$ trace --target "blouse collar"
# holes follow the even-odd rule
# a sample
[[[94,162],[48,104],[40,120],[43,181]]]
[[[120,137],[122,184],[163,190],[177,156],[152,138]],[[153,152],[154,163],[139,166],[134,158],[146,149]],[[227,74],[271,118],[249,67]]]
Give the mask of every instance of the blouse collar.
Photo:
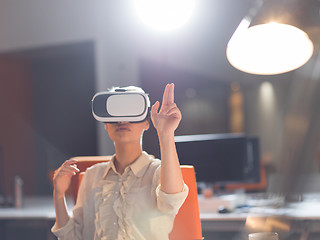
[[[152,157],[150,157],[144,150],[141,155],[132,163],[127,167],[128,169],[129,167],[136,177],[142,177],[146,171],[149,165],[152,161]],[[104,176],[105,178],[107,174],[111,168],[112,168],[114,172],[117,172],[114,164],[115,156],[114,154],[110,162],[111,163],[107,165],[106,171]]]

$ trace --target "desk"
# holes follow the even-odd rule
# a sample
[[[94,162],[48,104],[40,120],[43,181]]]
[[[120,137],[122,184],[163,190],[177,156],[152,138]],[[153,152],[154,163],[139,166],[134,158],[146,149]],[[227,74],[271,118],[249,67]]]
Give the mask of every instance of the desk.
[[[9,220],[38,219],[55,219],[55,212],[53,202],[53,198],[49,196],[47,197],[27,197],[25,198],[23,203],[23,207],[19,209],[13,208],[0,208],[0,220]]]
[[[233,232],[247,234],[250,229],[250,224],[255,223],[261,223],[267,225],[274,225],[271,227],[278,227],[288,231],[298,233],[301,240],[307,240],[310,233],[320,233],[320,202],[316,201],[305,201],[307,202],[294,203],[278,208],[264,206],[251,208],[246,212],[242,210],[226,214],[220,214],[215,211],[205,211],[200,205],[200,215],[203,232],[213,232],[217,233],[222,232]],[[55,212],[52,197],[25,197],[22,209],[8,208],[0,208],[0,239],[5,239],[5,228],[8,223],[19,221],[23,224],[27,224],[36,223],[37,227],[43,228],[46,232],[47,239],[56,239],[52,234],[50,230],[55,220]],[[71,215],[72,205],[72,201],[68,201],[69,213]],[[211,238],[206,238],[206,240],[211,240]]]
[[[284,204],[278,206],[272,205],[264,205],[247,208],[237,209],[230,213],[222,214],[217,213],[216,209],[209,210],[207,203],[205,208],[201,205],[203,199],[199,198],[200,215],[204,237],[208,233],[213,232],[217,233],[222,232],[232,232],[241,234],[247,236],[248,233],[257,231],[276,231],[283,235],[282,239],[294,239],[288,236],[294,234],[295,234],[297,239],[304,240],[309,239],[310,234],[320,234],[320,201],[308,200],[296,203]],[[213,208],[216,207],[212,203]]]
[[[24,197],[23,207],[19,209],[13,208],[0,208],[0,239],[6,239],[6,234],[9,227],[14,224],[18,225],[19,227],[24,226],[22,227],[38,228],[43,230],[44,234],[48,240],[56,239],[51,232],[51,228],[55,220],[55,211],[53,201],[53,199],[50,195],[45,197]],[[71,206],[73,205],[71,201],[68,201],[68,205]],[[68,213],[71,214],[71,208]]]

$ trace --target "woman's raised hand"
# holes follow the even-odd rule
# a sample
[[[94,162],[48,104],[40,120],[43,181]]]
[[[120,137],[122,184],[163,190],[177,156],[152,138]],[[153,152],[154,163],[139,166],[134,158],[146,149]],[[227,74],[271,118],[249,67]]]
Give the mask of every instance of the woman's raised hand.
[[[166,85],[163,95],[162,104],[159,112],[158,110],[160,105],[159,101],[155,101],[157,102],[152,106],[151,111],[151,118],[152,122],[158,133],[159,134],[174,134],[174,132],[178,126],[181,120],[182,116],[180,111],[174,101],[174,84],[172,83]]]

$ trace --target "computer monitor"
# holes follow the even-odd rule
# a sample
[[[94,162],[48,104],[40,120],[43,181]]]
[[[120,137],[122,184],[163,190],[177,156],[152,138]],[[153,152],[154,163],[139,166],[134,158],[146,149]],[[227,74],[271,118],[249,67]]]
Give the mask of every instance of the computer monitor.
[[[256,148],[258,145],[258,140],[255,138],[249,138],[243,134],[204,134],[200,135],[195,135],[175,136],[176,147],[181,165],[193,165],[196,172],[197,181],[206,183],[219,184],[259,181],[260,177],[259,170],[257,172],[257,167],[260,164],[256,160],[258,152]]]

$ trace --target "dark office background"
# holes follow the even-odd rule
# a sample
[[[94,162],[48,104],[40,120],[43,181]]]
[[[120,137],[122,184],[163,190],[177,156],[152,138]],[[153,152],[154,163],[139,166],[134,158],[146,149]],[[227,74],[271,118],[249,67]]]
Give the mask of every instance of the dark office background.
[[[1,54],[0,80],[1,84],[0,142],[3,147],[1,162],[1,188],[8,195],[12,195],[14,175],[19,175],[24,181],[24,194],[50,195],[52,191],[49,179],[51,171],[59,167],[62,162],[73,156],[82,155],[97,155],[96,123],[91,114],[91,99],[95,92],[94,46],[92,42],[83,42],[78,43],[19,51]]]

